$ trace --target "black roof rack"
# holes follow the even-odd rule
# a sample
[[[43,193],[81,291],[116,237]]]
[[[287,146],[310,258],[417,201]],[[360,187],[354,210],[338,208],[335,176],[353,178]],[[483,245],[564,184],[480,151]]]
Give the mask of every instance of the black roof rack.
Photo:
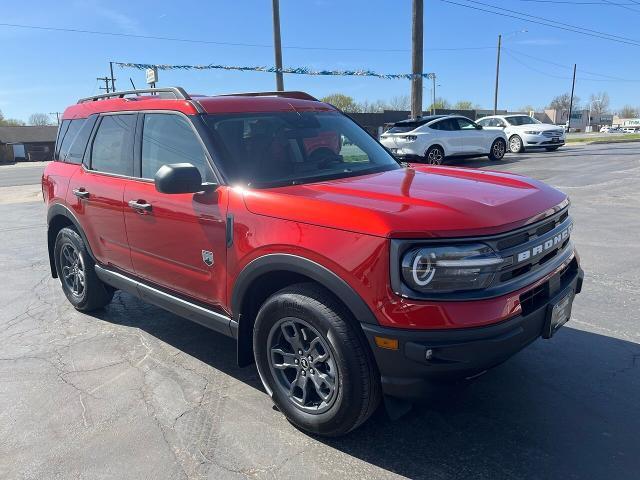
[[[172,94],[177,100],[191,100],[191,98],[183,88],[179,87],[166,87],[164,88],[154,88],[130,90],[107,93],[79,99],[77,103],[82,103],[104,99],[113,98],[123,98],[129,95],[138,95],[144,93],[160,94],[165,93]]]
[[[217,96],[274,96],[286,98],[292,98],[304,100],[319,101],[318,99],[309,94],[305,92],[299,91],[271,91],[267,92],[246,92],[240,93],[222,94]]]

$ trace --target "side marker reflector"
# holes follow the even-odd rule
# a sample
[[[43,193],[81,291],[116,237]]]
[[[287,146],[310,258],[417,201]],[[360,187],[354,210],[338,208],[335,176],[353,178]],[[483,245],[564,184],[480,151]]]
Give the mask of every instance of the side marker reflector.
[[[398,347],[399,343],[397,339],[388,338],[384,337],[376,336],[374,337],[376,345],[380,348],[388,349],[393,350],[398,350]]]

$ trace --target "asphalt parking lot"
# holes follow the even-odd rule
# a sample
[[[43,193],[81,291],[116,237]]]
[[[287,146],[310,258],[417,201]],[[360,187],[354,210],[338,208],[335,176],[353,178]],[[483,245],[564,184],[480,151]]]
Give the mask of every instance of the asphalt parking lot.
[[[573,234],[586,274],[584,289],[575,301],[572,320],[550,341],[540,340],[505,364],[484,375],[463,391],[438,392],[398,421],[390,421],[382,411],[346,438],[327,440],[313,438],[296,430],[274,408],[262,389],[255,368],[237,368],[233,341],[120,292],[105,310],[92,316],[76,312],[65,299],[57,280],[50,278],[46,251],[44,206],[30,197],[15,195],[0,207],[0,478],[15,479],[75,478],[162,479],[197,478],[330,478],[617,479],[638,479],[640,474],[640,143],[614,145],[568,146],[558,151],[509,155],[499,164],[484,159],[468,160],[456,164],[522,173],[545,181],[570,194],[576,227]],[[16,167],[0,166],[0,186],[20,185],[10,178]]]

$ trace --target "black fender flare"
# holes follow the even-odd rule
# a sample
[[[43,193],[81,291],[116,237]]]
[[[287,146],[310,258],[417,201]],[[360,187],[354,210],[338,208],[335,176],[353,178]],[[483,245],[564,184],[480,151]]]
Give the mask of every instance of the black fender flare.
[[[81,226],[75,214],[67,207],[59,203],[55,203],[48,208],[47,215],[47,229],[48,247],[49,259],[52,276],[56,279],[57,275],[53,253],[55,242],[55,238],[51,238],[50,231],[52,221],[55,217],[62,216],[69,220],[81,237],[87,249],[87,250],[96,264],[96,258],[92,251],[91,247]]]
[[[238,276],[234,285],[232,296],[231,305],[235,320],[239,322],[241,314],[241,308],[246,294],[254,280],[267,272],[280,270],[303,275],[317,282],[329,290],[341,300],[353,314],[356,319],[360,322],[378,325],[376,318],[369,307],[355,290],[336,274],[325,267],[307,258],[291,254],[267,254],[252,261],[244,267]]]
[[[240,366],[248,365],[253,360],[250,347],[252,331],[253,319],[243,320],[242,307],[254,281],[264,274],[275,271],[280,271],[302,275],[316,282],[334,294],[350,311],[357,322],[378,325],[379,323],[370,308],[356,291],[340,277],[330,270],[318,263],[301,256],[290,254],[267,254],[255,259],[245,266],[236,279],[233,289],[231,301],[231,309],[233,316],[231,327],[234,336],[238,342],[238,362]]]

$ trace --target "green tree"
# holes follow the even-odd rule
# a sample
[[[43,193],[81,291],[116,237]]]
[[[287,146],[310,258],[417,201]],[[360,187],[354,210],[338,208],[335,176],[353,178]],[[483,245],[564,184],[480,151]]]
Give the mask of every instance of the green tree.
[[[340,93],[334,93],[321,98],[321,101],[328,103],[346,112],[356,112],[360,111],[360,108],[355,100],[350,96]]]
[[[437,97],[435,101],[435,109],[450,109],[451,107],[450,103],[445,99],[441,97]],[[432,110],[434,108],[434,104],[433,103],[429,106],[428,110]]]
[[[452,108],[458,110],[472,110],[474,109],[474,105],[472,101],[466,100],[460,100],[454,104]]]
[[[1,111],[0,112],[0,126],[22,126],[26,124],[22,121],[17,119],[11,119],[5,118]]]

